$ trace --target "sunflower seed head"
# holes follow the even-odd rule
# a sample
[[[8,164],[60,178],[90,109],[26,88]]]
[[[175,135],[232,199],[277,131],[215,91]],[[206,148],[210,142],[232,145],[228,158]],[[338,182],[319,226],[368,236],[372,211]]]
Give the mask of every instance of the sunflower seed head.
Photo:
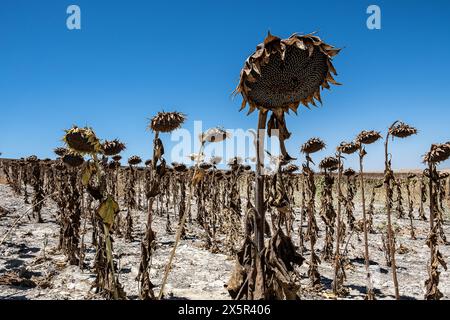
[[[360,145],[358,143],[354,142],[341,142],[341,144],[337,147],[337,151],[346,154],[352,154],[359,150]]]
[[[326,169],[330,170],[334,170],[338,169],[339,162],[337,158],[333,157],[326,157],[319,163],[319,167],[323,170],[327,170]]]
[[[81,128],[75,126],[70,129],[65,131],[65,135],[63,139],[69,149],[80,154],[90,154],[99,153],[101,150],[101,145],[99,140],[92,129],[87,127]]]
[[[142,159],[138,156],[135,155],[128,158],[128,163],[130,166],[137,165],[141,163],[142,163]]]
[[[56,155],[60,157],[64,156],[67,152],[67,149],[62,147],[58,147],[53,150]]]
[[[349,177],[353,176],[357,173],[351,168],[347,168],[343,173],[344,176]]]
[[[307,154],[309,154],[317,152],[325,148],[326,145],[325,144],[321,139],[317,138],[311,138],[305,143],[301,146],[301,152]]]
[[[434,163],[436,164],[447,160],[450,156],[450,144],[446,143],[442,144],[433,144],[430,149],[430,150],[424,157],[424,162],[429,163]]]
[[[239,84],[235,90],[235,94],[241,94],[243,98],[241,109],[242,111],[248,103],[250,109],[248,115],[257,109],[286,112],[290,110],[297,112],[300,103],[309,108],[310,103],[316,107],[316,102],[322,103],[320,93],[323,88],[329,89],[331,84],[339,85],[332,76],[337,74],[332,64],[332,57],[336,56],[340,50],[323,42],[320,38],[312,34],[302,35],[295,34],[287,39],[281,39],[269,33],[264,42],[258,45],[255,52],[247,59],[241,72]],[[274,86],[277,90],[271,90]]]
[[[357,137],[356,140],[357,143],[364,144],[371,144],[377,141],[381,138],[381,133],[373,130],[369,131],[363,130],[365,131],[360,132]]]
[[[401,122],[394,126],[389,129],[389,133],[393,136],[399,138],[405,138],[415,134],[417,134],[417,129],[402,122]]]
[[[181,127],[185,120],[186,120],[186,116],[184,114],[177,112],[159,112],[156,116],[151,119],[149,124],[149,128],[155,132],[164,132],[166,133],[171,132]]]
[[[102,145],[102,150],[104,155],[109,156],[113,156],[117,155],[126,149],[126,147],[123,143],[116,139],[115,140],[109,141],[105,141]]]
[[[67,165],[73,168],[81,166],[84,162],[84,159],[82,155],[78,153],[72,151],[68,151],[62,158],[62,161]]]

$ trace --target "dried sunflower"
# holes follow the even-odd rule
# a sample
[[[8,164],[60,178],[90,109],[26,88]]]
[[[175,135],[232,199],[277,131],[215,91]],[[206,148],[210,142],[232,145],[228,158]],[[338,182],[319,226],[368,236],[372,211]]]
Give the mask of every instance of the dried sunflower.
[[[155,132],[165,132],[165,133],[173,131],[179,128],[184,122],[186,118],[184,114],[177,112],[159,112],[156,116],[151,119],[149,124],[149,128]]]
[[[75,126],[70,129],[65,131],[66,134],[63,138],[63,140],[71,150],[81,154],[91,154],[98,153],[101,149],[101,145],[99,140],[96,136],[94,132],[91,128],[80,128]]]
[[[337,158],[333,157],[326,157],[320,162],[319,166],[322,170],[326,170],[326,169],[330,170],[334,170],[338,168],[339,162]]]
[[[381,138],[381,133],[373,130],[369,131],[363,130],[363,131],[359,133],[356,139],[356,142],[360,144],[371,144],[377,141]]]
[[[357,143],[353,142],[341,142],[341,143],[337,148],[338,151],[345,154],[352,154],[359,150],[359,146],[360,147]]]
[[[434,144],[432,145],[430,150],[424,157],[424,162],[430,163],[439,163],[447,160],[450,156],[450,144],[446,143],[444,144]]]
[[[309,154],[317,152],[325,148],[326,145],[325,144],[321,139],[317,138],[311,138],[305,143],[301,146],[301,152],[307,154]]]
[[[38,157],[35,155],[34,155],[27,157],[25,160],[25,161],[30,163],[34,163],[39,161]]]
[[[353,176],[357,173],[351,168],[347,168],[349,169],[346,169],[343,173],[344,176],[349,177]]]
[[[62,157],[66,154],[67,150],[67,149],[62,147],[58,147],[53,150],[56,155],[60,157]]]
[[[84,162],[84,160],[83,156],[77,153],[73,152],[68,152],[62,157],[62,161],[66,164],[73,168],[81,166]]]
[[[400,122],[389,129],[389,134],[395,137],[400,138],[405,138],[415,134],[417,134],[417,129],[402,122]]]
[[[113,156],[117,155],[126,149],[125,144],[116,139],[115,140],[109,141],[105,141],[102,145],[102,150],[104,155],[109,156]]]
[[[332,74],[337,75],[336,71],[331,62],[332,58],[338,54],[340,50],[323,42],[320,38],[312,34],[302,35],[294,34],[287,39],[281,39],[269,33],[264,42],[258,45],[255,52],[247,59],[241,72],[239,85],[234,92],[242,94],[243,100],[241,110],[243,110],[248,102],[250,109],[249,114],[256,109],[274,110],[281,109],[286,112],[290,109],[296,112],[300,103],[307,107],[311,104],[315,105],[315,100],[321,103],[320,90],[324,88],[330,89],[329,83],[338,84],[334,79]]]
[[[138,156],[134,155],[136,156],[131,156],[128,160],[128,164],[131,165],[137,165],[141,163],[142,161],[142,159]]]
[[[116,162],[119,162],[122,158],[123,157],[119,155],[115,155],[111,158]]]
[[[118,168],[119,168],[120,164],[121,163],[114,161],[112,161],[108,163],[108,167],[110,170],[114,170]]]

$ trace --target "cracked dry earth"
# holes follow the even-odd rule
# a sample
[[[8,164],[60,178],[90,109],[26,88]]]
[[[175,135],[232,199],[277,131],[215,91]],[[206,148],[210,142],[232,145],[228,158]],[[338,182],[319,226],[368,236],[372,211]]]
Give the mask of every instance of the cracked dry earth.
[[[0,299],[103,299],[90,289],[96,276],[90,271],[95,252],[91,244],[91,236],[88,225],[84,239],[86,246],[86,267],[83,271],[77,266],[70,266],[65,260],[65,256],[57,250],[59,231],[56,214],[56,205],[49,199],[41,212],[45,223],[34,223],[24,214],[31,205],[25,205],[22,198],[14,195],[8,186],[0,184],[0,206],[9,212],[0,214],[0,241],[18,218],[24,216],[0,246],[0,279],[9,273],[19,275],[19,281],[7,285],[0,283]],[[205,249],[203,233],[194,223],[188,226],[188,238],[180,242],[165,292],[167,298],[178,299],[230,299],[224,285],[230,278],[234,265],[234,258],[221,253],[212,253]],[[394,219],[398,252],[397,255],[398,277],[402,299],[424,299],[424,281],[428,278],[427,265],[429,257],[429,249],[425,243],[429,224],[414,218],[417,240],[411,240],[409,233],[409,219]],[[130,299],[138,299],[138,283],[135,279],[138,272],[140,256],[140,241],[144,232],[145,213],[137,211],[134,214],[134,242],[128,243],[122,238],[114,237],[114,252],[120,274],[120,281]],[[371,268],[377,299],[393,299],[394,290],[392,284],[390,268],[386,266],[381,239],[384,226],[385,216],[382,210],[382,204],[378,202],[374,220],[375,233],[369,235]],[[349,290],[349,295],[342,299],[363,299],[365,292],[365,277],[363,235],[355,232],[349,241],[348,256],[350,264],[346,266],[347,277],[345,284]],[[165,267],[175,240],[175,232],[166,233],[166,219],[155,215],[153,228],[157,234],[157,247],[152,261],[151,278],[157,295],[162,280]],[[319,266],[323,287],[319,292],[308,290],[307,264],[297,268],[302,277],[302,295],[304,299],[327,299],[334,298],[330,293],[333,270],[331,263],[324,262]],[[450,299],[450,272],[442,270],[439,287],[446,299]],[[316,247],[319,253],[323,246],[324,226],[317,215],[320,231],[320,239]],[[445,260],[449,263],[450,245],[440,245],[440,250]],[[294,225],[294,243],[298,243],[298,226],[299,210],[295,208],[297,221]],[[450,229],[447,216],[444,228],[448,238]],[[356,205],[356,218],[361,220],[361,207]],[[307,251],[304,258],[308,259]]]

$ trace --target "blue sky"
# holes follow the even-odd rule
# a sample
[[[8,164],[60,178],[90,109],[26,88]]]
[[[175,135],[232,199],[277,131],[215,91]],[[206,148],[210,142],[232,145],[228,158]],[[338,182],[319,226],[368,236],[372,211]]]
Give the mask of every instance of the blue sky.
[[[52,149],[59,145],[63,130],[73,124],[93,126],[100,138],[121,138],[128,146],[125,156],[137,154],[145,158],[150,158],[152,135],[145,130],[147,119],[161,110],[177,110],[189,115],[185,128],[192,130],[194,120],[202,120],[205,128],[219,125],[228,128],[254,128],[257,120],[256,112],[247,118],[244,112],[239,113],[240,97],[232,99],[231,94],[238,81],[240,70],[246,58],[264,38],[268,30],[281,37],[287,37],[295,32],[304,33],[315,31],[327,42],[343,49],[333,62],[339,74],[336,79],[344,85],[323,93],[323,106],[313,110],[301,109],[298,116],[289,115],[286,120],[293,137],[286,143],[291,155],[299,156],[299,146],[310,137],[318,136],[327,142],[328,150],[316,155],[317,159],[334,153],[334,148],[341,140],[352,140],[361,129],[385,130],[393,121],[399,119],[417,127],[420,135],[393,143],[393,168],[421,168],[421,157],[433,142],[450,141],[449,55],[450,1],[440,1],[285,1],[278,3],[271,1],[158,1],[42,0],[38,1],[2,0],[0,7],[0,129],[0,150],[4,157],[19,157],[35,154],[41,157],[53,157]],[[382,169],[383,145],[379,143],[367,147],[366,168],[372,170]],[[82,30],[70,31],[66,28],[66,9],[71,3],[81,7]],[[379,4],[382,14],[382,30],[366,29],[366,8],[371,4]],[[348,164],[356,167],[356,159],[349,159]],[[166,137],[166,149],[170,149],[171,143]],[[450,167],[448,161],[441,167]]]

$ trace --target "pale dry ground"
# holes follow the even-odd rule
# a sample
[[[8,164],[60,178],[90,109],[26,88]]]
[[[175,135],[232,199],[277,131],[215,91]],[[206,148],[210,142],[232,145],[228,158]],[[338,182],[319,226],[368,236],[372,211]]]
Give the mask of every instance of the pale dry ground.
[[[45,223],[37,224],[24,218],[0,247],[0,276],[10,271],[19,270],[36,280],[48,279],[49,287],[24,288],[11,286],[0,285],[0,299],[98,299],[102,298],[89,291],[95,275],[87,269],[81,271],[77,266],[69,266],[65,261],[65,256],[56,250],[59,232],[56,216],[56,206],[49,200],[42,212]],[[199,228],[190,225],[188,230],[189,238],[182,241],[178,249],[173,269],[166,288],[167,297],[179,299],[230,299],[224,287],[229,278],[234,266],[234,258],[221,254],[213,254],[203,248],[204,242],[202,232]],[[424,244],[428,228],[428,222],[414,220],[418,240],[409,240],[409,221],[405,219],[398,220],[393,218],[400,231],[397,235],[397,244],[409,249],[409,253],[397,255],[398,273],[401,294],[405,299],[423,299],[424,291],[424,282],[427,277],[427,262],[429,258],[429,248]],[[145,212],[136,212],[134,216],[136,241],[127,244],[122,238],[115,237],[114,251],[120,267],[120,279],[130,299],[137,299],[138,284],[135,280],[138,270],[140,255],[139,239],[143,236]],[[374,223],[377,233],[369,235],[371,260],[374,282],[379,299],[392,299],[393,291],[390,269],[385,266],[380,232],[383,228],[385,217],[379,203]],[[352,265],[348,268],[346,284],[350,290],[350,294],[345,299],[363,299],[365,290],[365,278],[362,234],[354,234],[350,242],[348,256]],[[154,228],[157,233],[158,246],[153,259],[151,276],[157,294],[161,282],[165,266],[175,238],[174,233],[167,234],[165,230],[165,218],[155,217]],[[12,212],[0,218],[0,241],[15,219],[23,214],[30,205],[24,205],[22,198],[15,197],[8,186],[0,185],[0,205]],[[304,298],[315,299],[326,298],[330,288],[333,270],[329,263],[323,262],[319,269],[325,289],[320,293],[309,293],[306,275],[307,266],[303,265],[299,270],[303,276]],[[450,299],[450,272],[442,271],[440,282],[440,288],[446,299]],[[91,246],[91,236],[89,231],[84,238],[88,247],[86,263],[91,267],[95,253]],[[450,246],[441,245],[440,249],[445,259],[449,264]],[[295,226],[294,242],[298,243],[298,220]],[[450,227],[447,222],[444,229],[450,238]],[[357,206],[357,219],[361,219],[361,209]],[[322,250],[322,244],[320,240],[315,249]],[[317,215],[320,229],[323,230],[323,224]]]

